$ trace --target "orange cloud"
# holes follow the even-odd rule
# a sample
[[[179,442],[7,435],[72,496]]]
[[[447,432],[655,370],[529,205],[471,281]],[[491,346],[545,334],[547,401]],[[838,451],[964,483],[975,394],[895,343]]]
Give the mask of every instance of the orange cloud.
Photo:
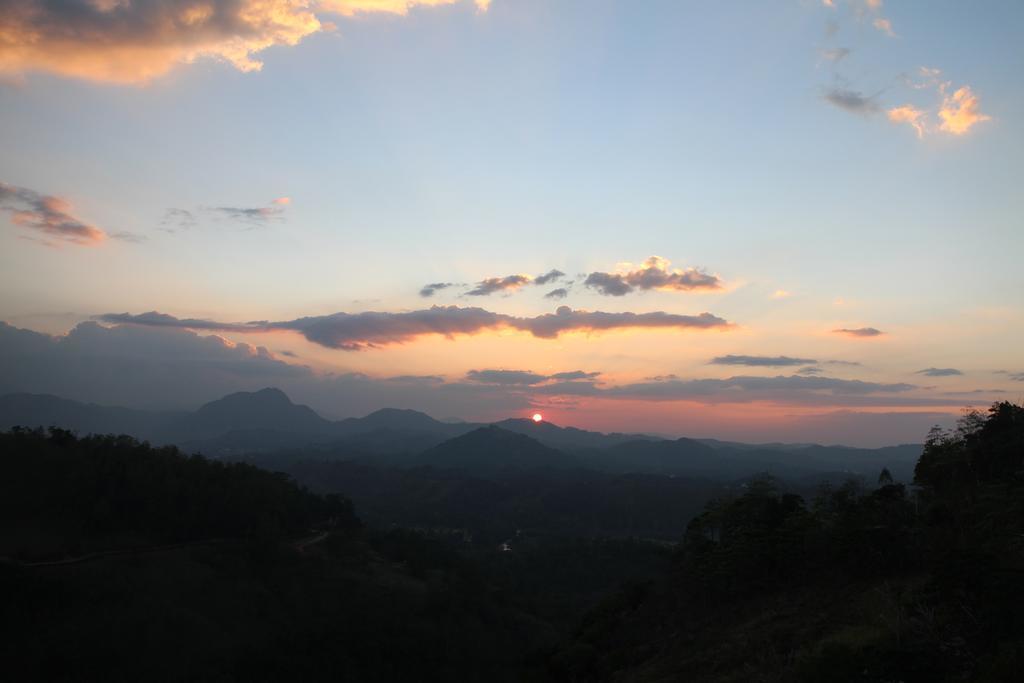
[[[956,135],[964,135],[976,124],[990,119],[990,117],[981,113],[979,109],[979,101],[968,86],[964,86],[955,91],[952,95],[945,96],[938,115],[941,120],[939,127],[940,130]]]
[[[60,197],[40,194],[32,190],[0,183],[0,209],[10,214],[11,222],[20,227],[40,233],[45,244],[52,245],[48,240],[53,239],[84,246],[96,245],[104,241],[108,236],[104,231],[79,219],[71,213],[72,209],[71,203]]]
[[[118,83],[144,83],[167,72],[177,65],[208,57],[224,60],[243,72],[257,71],[263,66],[253,55],[273,45],[294,45],[322,27],[305,0],[165,0],[143,3],[100,2],[89,5],[45,3],[40,0],[20,0],[0,17],[0,73],[17,75],[34,69],[88,80]]]
[[[893,30],[891,21],[885,18],[879,17],[873,20],[873,26],[878,30],[890,37],[895,37],[896,35]]]
[[[944,132],[956,135],[964,135],[976,124],[991,119],[981,112],[978,98],[968,86],[963,86],[950,95],[951,81],[940,81],[941,70],[921,67],[918,72],[921,80],[906,79],[906,85],[915,90],[934,88],[942,100],[937,110],[928,111],[920,109],[911,104],[907,104],[887,110],[888,119],[895,123],[909,123],[915,130],[919,139],[930,133]],[[936,116],[939,120],[938,125],[934,121]]]
[[[887,115],[890,121],[897,123],[908,123],[914,128],[919,138],[923,138],[926,131],[926,126],[924,118],[926,114],[924,111],[917,109],[911,105],[904,105],[888,110]]]
[[[464,0],[324,0],[317,6],[324,11],[335,12],[347,16],[351,16],[361,13],[385,13],[405,16],[413,9],[419,7],[434,7],[459,4]],[[485,12],[489,8],[490,0],[475,0],[474,3],[478,11]]]
[[[455,4],[464,0],[326,0],[317,4],[310,0],[153,0],[141,3],[128,0],[96,0],[80,3],[53,3],[42,0],[16,0],[6,3],[0,17],[0,76],[17,77],[34,70],[98,82],[142,85],[169,72],[174,67],[208,57],[223,61],[244,72],[260,71],[262,64],[255,55],[272,46],[294,46],[313,33],[334,28],[330,22],[321,22],[317,12],[338,13],[349,16],[358,13],[381,12],[404,15],[412,8]],[[487,11],[489,0],[475,0],[478,11]]]
[[[684,270],[670,268],[671,262],[659,256],[650,256],[638,269],[627,263],[620,265],[620,272],[614,273],[596,271],[589,274],[585,280],[584,285],[606,296],[623,296],[636,290],[686,291],[701,290],[722,290],[722,280],[717,276],[706,273],[696,268],[691,268]]]

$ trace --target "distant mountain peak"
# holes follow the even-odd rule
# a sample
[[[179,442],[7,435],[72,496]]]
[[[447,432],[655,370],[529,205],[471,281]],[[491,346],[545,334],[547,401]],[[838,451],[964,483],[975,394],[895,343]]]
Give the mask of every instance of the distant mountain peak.
[[[572,466],[573,460],[560,451],[552,448],[526,435],[492,424],[480,427],[460,436],[453,438],[421,454],[421,463],[447,468],[498,469],[513,467],[523,468]]]
[[[376,416],[421,416],[426,418],[433,419],[428,415],[422,412],[413,409],[385,407],[369,413],[364,419]]]
[[[332,424],[320,416],[308,406],[293,403],[284,392],[276,388],[266,388],[253,392],[236,392],[205,404],[195,413],[182,420],[178,426],[194,438],[201,436],[215,436],[237,430],[261,429],[297,433],[315,433],[328,431]]]
[[[243,404],[258,405],[269,407],[282,407],[295,406],[286,393],[277,388],[269,387],[255,391],[249,392],[235,392],[200,406],[200,411],[216,405],[239,405]]]
[[[347,420],[364,426],[381,427],[392,429],[425,430],[432,432],[447,426],[427,414],[411,409],[383,408],[373,412],[362,418]]]

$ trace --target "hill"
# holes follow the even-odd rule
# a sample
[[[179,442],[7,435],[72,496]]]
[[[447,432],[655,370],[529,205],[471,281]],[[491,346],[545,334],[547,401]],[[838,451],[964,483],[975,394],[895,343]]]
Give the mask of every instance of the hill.
[[[297,405],[278,389],[267,388],[256,392],[239,392],[206,404],[190,413],[156,412],[84,404],[51,396],[16,394],[0,397],[0,428],[59,426],[86,434],[119,433],[216,457],[238,458],[247,454],[289,453],[300,459],[353,460],[411,467],[427,462],[418,455],[485,426],[480,424],[443,422],[415,410],[382,409],[363,417],[333,421],[323,418],[307,406]],[[871,449],[795,444],[750,444],[688,439],[667,440],[640,434],[607,434],[523,419],[507,419],[493,425],[503,431],[521,435],[562,455],[525,454],[517,466],[568,466],[571,458],[577,466],[613,472],[638,472],[714,478],[726,482],[765,472],[792,479],[827,478],[840,482],[850,475],[869,476],[885,467],[900,481],[910,481],[921,446],[908,445]],[[464,448],[462,455],[433,453],[440,467],[450,457],[464,466],[474,464],[469,441],[445,449]],[[491,447],[481,440],[480,449]]]
[[[661,440],[655,437],[639,434],[604,433],[585,430],[572,427],[561,427],[546,421],[535,422],[529,419],[516,418],[504,420],[494,423],[497,427],[528,436],[547,446],[568,452],[590,449],[601,449],[632,441],[654,441]]]
[[[544,659],[580,613],[624,579],[654,576],[664,565],[668,553],[657,543],[517,536],[515,554],[432,530],[389,529],[384,532],[362,527],[344,498],[311,494],[283,475],[249,466],[183,456],[173,448],[155,448],[126,437],[95,436],[79,438],[68,432],[20,430],[0,435],[0,588],[5,598],[0,614],[0,651],[6,681],[66,680],[101,681],[262,680],[352,681],[547,680]]]
[[[168,427],[168,437],[174,440],[188,440],[210,438],[233,432],[244,432],[248,430],[257,430],[302,436],[326,436],[335,431],[334,423],[321,417],[308,406],[294,404],[283,391],[272,388],[266,388],[255,392],[237,392],[203,405],[196,411],[170,423]]]
[[[184,417],[185,413],[149,411],[84,403],[45,394],[16,393],[0,396],[0,429],[8,429],[18,426],[33,428],[45,428],[53,426],[86,434],[129,434],[140,439],[153,439],[171,421]]]
[[[521,469],[542,468],[567,468],[576,464],[574,459],[525,435],[512,432],[493,425],[479,428],[461,436],[451,439],[425,451],[416,460],[417,464],[449,469],[461,469],[485,471],[515,468]]]
[[[1007,403],[994,405],[987,415],[968,414],[953,433],[932,432],[915,469],[916,495],[882,471],[877,489],[866,490],[853,483],[823,491],[811,502],[779,490],[770,479],[753,483],[742,496],[714,501],[688,525],[670,570],[659,581],[620,592],[588,616],[577,634],[552,660],[563,680],[618,681],[729,681],[752,680],[803,681],[1017,681],[1024,661],[1024,627],[1017,612],[1024,599],[1024,544],[1024,408]]]

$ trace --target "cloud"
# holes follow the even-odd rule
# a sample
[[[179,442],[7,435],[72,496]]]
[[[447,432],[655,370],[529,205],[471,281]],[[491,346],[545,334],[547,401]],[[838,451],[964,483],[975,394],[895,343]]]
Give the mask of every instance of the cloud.
[[[565,276],[565,273],[555,269],[553,269],[546,273],[538,276],[533,281],[535,285],[542,286],[555,281]]]
[[[576,371],[572,371],[555,373],[549,376],[549,379],[561,381],[593,380],[599,377],[602,373],[598,372],[587,372],[578,370]]]
[[[732,427],[747,429],[746,438],[772,441],[758,424],[788,429],[786,439],[808,440],[810,436],[790,424],[795,417],[782,414],[766,423],[722,418],[715,406],[764,402],[818,409],[828,406],[898,407],[905,413],[910,406],[942,406],[952,410],[963,406],[964,397],[919,397],[912,385],[863,382],[816,377],[732,377],[725,379],[681,379],[673,374],[622,385],[595,384],[598,374],[577,370],[546,375],[547,379],[535,385],[493,384],[469,380],[449,381],[434,375],[369,376],[361,373],[329,373],[290,363],[261,347],[231,342],[215,334],[204,335],[190,330],[123,325],[107,327],[92,322],[80,324],[64,337],[41,334],[0,323],[0,395],[10,392],[47,393],[88,402],[144,408],[194,409],[201,404],[235,391],[253,391],[269,386],[282,388],[296,402],[309,404],[329,418],[362,415],[381,407],[409,407],[437,415],[458,415],[472,419],[502,419],[516,413],[524,416],[542,400],[566,405],[577,400],[645,401],[656,402],[687,401],[687,410],[663,411],[665,422],[643,422],[654,410],[613,406],[613,414],[623,419],[613,428],[630,429],[645,428],[672,431],[684,428],[706,435],[709,428],[725,439]],[[890,443],[922,436],[935,419],[912,429],[908,439],[884,438],[869,430],[851,430],[845,442],[866,436]],[[814,432],[835,441],[834,431]],[[709,406],[706,412],[694,404]]]
[[[932,377],[963,376],[963,372],[954,368],[939,368],[931,367],[919,371],[915,374],[920,374]]]
[[[835,48],[824,48],[819,50],[819,53],[823,59],[833,62],[839,62],[849,55],[852,51],[851,49],[843,47],[837,47]]]
[[[824,364],[844,366],[856,367],[860,367],[862,364],[859,362],[854,361],[838,360],[825,360]]]
[[[565,276],[561,271],[553,269],[535,278],[524,274],[516,274],[503,277],[495,277],[487,278],[479,282],[465,294],[469,296],[487,296],[499,292],[513,292],[531,283],[539,286],[551,283]]]
[[[804,375],[819,375],[823,373],[823,371],[821,368],[813,366],[807,366],[809,367],[804,367],[797,370],[797,374]]]
[[[438,282],[436,283],[432,283],[425,285],[420,289],[419,294],[421,297],[428,298],[433,296],[437,292],[452,287],[454,283]]]
[[[895,123],[907,123],[913,127],[919,139],[930,133],[942,132],[954,135],[964,135],[979,123],[990,120],[990,117],[980,112],[980,104],[977,97],[968,86],[963,86],[951,94],[947,94],[952,82],[938,82],[939,70],[922,67],[921,71],[926,80],[922,82],[907,81],[910,88],[917,89],[934,87],[942,99],[937,111],[931,112],[906,104],[887,110],[888,119]]]
[[[359,373],[316,372],[302,365],[287,363],[262,347],[230,342],[215,334],[203,335],[187,330],[123,325],[108,328],[93,322],[82,323],[61,337],[19,329],[0,322],[0,395],[15,392],[45,393],[86,402],[142,408],[193,410],[204,403],[237,391],[254,391],[269,386],[282,388],[295,402],[311,404],[329,418],[363,414],[382,407],[410,407],[426,411],[479,417],[491,414],[496,420],[529,408],[528,396],[499,387],[466,383],[445,383],[442,377],[414,375],[372,377]]]
[[[867,338],[880,336],[885,333],[873,327],[864,327],[862,328],[844,328],[834,329],[832,333],[861,338]]]
[[[353,16],[361,14],[384,13],[405,16],[412,10],[421,7],[435,7],[459,4],[464,0],[322,0],[317,7],[325,11],[338,13],[345,16]],[[491,0],[472,0],[478,11],[487,12]]]
[[[958,391],[948,391],[942,392],[942,395],[947,396],[969,396],[986,395],[1003,394],[1008,393],[1004,390],[996,389],[974,389],[976,390]]]
[[[776,299],[782,299],[791,297],[792,293],[786,290],[779,289],[772,292],[771,298]]]
[[[918,138],[923,138],[927,131],[925,118],[927,113],[922,110],[918,109],[911,105],[904,105],[892,108],[887,111],[887,116],[889,120],[895,123],[907,123],[915,129]]]
[[[967,85],[952,91],[952,81],[941,81],[941,69],[921,66],[912,74],[901,74],[894,80],[913,91],[934,90],[938,96],[938,103],[926,107],[911,102],[885,108],[887,119],[895,124],[909,124],[920,140],[930,133],[941,132],[963,136],[979,123],[990,120],[989,116],[981,112],[979,99]],[[832,72],[839,86],[827,89],[822,97],[829,103],[848,112],[863,115],[872,115],[883,110],[877,99],[888,87],[871,96],[845,86],[848,81],[836,72],[835,66],[851,53],[848,48],[831,47],[818,50],[820,56],[834,65]],[[870,21],[874,28],[891,37],[897,37],[890,20],[880,15],[882,4],[881,0],[850,0],[849,4],[857,21]],[[828,35],[835,35],[833,30]]]
[[[291,203],[291,199],[287,197],[279,197],[263,207],[235,207],[231,206],[211,207],[202,207],[192,210],[180,208],[168,208],[160,222],[159,229],[171,233],[183,231],[196,227],[200,221],[200,217],[205,215],[218,219],[241,222],[253,227],[264,225],[271,221],[282,219],[287,208]]]
[[[562,287],[550,291],[544,295],[544,298],[549,299],[555,299],[559,300],[564,299],[568,296],[569,292],[567,288]]]
[[[470,290],[464,293],[468,296],[489,296],[493,294],[502,292],[513,293],[530,284],[541,286],[554,282],[566,276],[564,272],[553,269],[534,278],[526,274],[515,274],[502,277],[489,277],[476,283]],[[434,283],[423,287],[419,294],[424,297],[430,297],[438,290],[454,286],[454,283]],[[564,298],[557,295],[548,298]],[[568,289],[561,288],[567,295]]]
[[[170,71],[175,65],[190,63],[201,58],[214,58],[228,63],[243,72],[257,71],[263,66],[254,55],[274,45],[297,45],[304,37],[321,30],[321,24],[306,2],[299,0],[155,0],[144,2],[47,2],[43,0],[11,0],[0,17],[0,73],[19,75],[32,70],[95,81],[128,84],[145,83]]]
[[[874,28],[885,34],[889,37],[897,37],[894,31],[890,20],[882,17],[878,17],[873,20],[872,24]]]
[[[845,406],[868,407],[891,406],[961,406],[961,401],[953,398],[919,397],[905,395],[922,387],[904,383],[883,383],[815,376],[804,376],[797,374],[771,377],[737,376],[721,379],[681,379],[671,375],[642,382],[603,387],[584,382],[571,382],[533,387],[533,391],[547,395],[566,395],[602,399],[618,399],[661,402],[668,401],[688,401],[711,405],[759,402],[812,406]]]
[[[542,375],[526,370],[471,370],[466,375],[466,381],[497,386],[519,387],[542,392],[548,395],[568,394],[573,395],[588,393],[601,373],[576,370],[548,375]]]
[[[551,383],[580,382],[592,382],[600,376],[601,372],[588,372],[580,370],[568,371],[546,375],[523,370],[489,369],[482,370],[471,370],[466,373],[466,379],[471,382],[494,385],[530,387],[542,384]]]
[[[204,59],[220,60],[243,72],[258,72],[263,66],[256,55],[272,46],[295,46],[309,35],[332,28],[331,22],[322,22],[318,14],[333,13],[349,16],[372,13],[407,14],[411,8],[463,4],[462,0],[327,0],[317,3],[306,0],[102,0],[53,2],[46,0],[7,0],[0,15],[0,76],[17,77],[34,70],[98,82],[125,84],[145,84],[171,71],[174,67]],[[476,9],[485,12],[489,0],[475,0]]]
[[[212,207],[204,209],[213,215],[235,221],[246,223],[252,226],[258,226],[281,218],[286,208],[290,203],[290,199],[285,197],[273,200],[268,206],[262,207]]]
[[[600,272],[592,272],[584,281],[585,286],[595,289],[604,295],[611,296],[622,296],[631,292],[634,290],[633,286],[627,283],[623,275]]]
[[[0,210],[7,212],[12,223],[37,234],[42,242],[54,247],[52,240],[84,246],[92,246],[103,242],[107,236],[104,231],[74,216],[70,202],[57,196],[45,195],[29,189],[0,182]]]
[[[242,389],[253,389],[311,377],[312,372],[304,366],[285,363],[263,347],[229,341],[217,335],[200,336],[188,330],[147,328],[139,326],[104,327],[93,321],[80,324],[65,336],[52,336],[18,329],[0,322],[0,393],[24,391],[53,394],[72,399],[118,405],[194,408],[199,403]]]
[[[466,293],[470,296],[488,296],[497,292],[510,291],[514,291],[531,282],[530,276],[518,274],[504,277],[498,277],[488,278],[477,283],[475,287]]]
[[[640,268],[618,273],[592,272],[586,278],[584,285],[606,296],[622,296],[637,290],[685,291],[700,290],[718,290],[722,288],[722,282],[718,277],[694,268],[683,270],[670,268],[670,261],[657,256],[652,256],[646,260]]]
[[[937,114],[941,120],[939,127],[941,131],[957,135],[964,135],[976,124],[990,120],[990,117],[981,113],[978,99],[967,85],[958,89],[951,95],[944,97],[942,105]]]
[[[998,370],[993,372],[995,374],[1002,375],[1006,375],[1011,381],[1015,381],[1024,382],[1024,372],[1014,372],[1003,370]]]
[[[855,395],[904,393],[921,387],[904,383],[882,383],[824,377],[809,377],[793,375],[780,375],[775,377],[736,376],[725,379],[708,379],[670,380],[659,382],[622,385],[607,390],[608,394],[656,397],[688,397],[711,396],[723,391],[738,390],[752,394],[783,390],[787,391],[816,392],[834,395]]]
[[[802,365],[812,365],[818,362],[812,359],[798,358],[783,356],[762,356],[740,355],[726,355],[713,358],[709,363],[719,365],[730,365],[734,366],[738,365],[760,367],[780,367]]]
[[[635,329],[729,329],[732,323],[706,312],[698,315],[681,315],[662,312],[640,313],[611,313],[559,307],[555,313],[529,317],[519,317],[495,313],[477,307],[435,306],[429,309],[397,313],[384,312],[340,313],[276,322],[260,321],[233,323],[196,319],[181,319],[154,311],[136,315],[125,313],[100,315],[97,319],[108,323],[244,333],[283,331],[297,332],[309,341],[328,348],[352,351],[369,349],[410,342],[422,336],[439,335],[451,338],[460,335],[472,335],[488,331],[506,329],[523,331],[542,339],[554,339],[567,332],[592,332]]]
[[[146,236],[136,233],[128,231],[117,231],[108,235],[112,239],[133,244],[141,244],[147,242],[148,238]]]
[[[915,90],[919,90],[935,88],[941,86],[942,84],[939,78],[942,72],[940,69],[922,66],[917,69],[916,75],[921,80],[915,80],[911,75],[903,75],[901,78],[905,85]]]
[[[445,378],[438,375],[401,375],[397,376],[384,378],[383,381],[391,383],[409,385],[437,385],[445,382]]]
[[[723,319],[706,312],[698,315],[681,315],[662,312],[638,313],[629,312],[613,313],[594,311],[574,310],[567,306],[561,306],[552,314],[546,314],[530,318],[517,318],[510,326],[528,331],[536,337],[553,339],[565,332],[581,331],[590,332],[619,329],[727,329],[733,325]]]
[[[471,370],[466,373],[466,380],[487,384],[531,386],[546,381],[550,377],[527,371],[486,369],[484,370]]]
[[[249,332],[261,330],[260,323],[222,323],[199,319],[180,319],[167,314],[152,311],[136,315],[126,313],[120,314],[104,314],[96,318],[104,322],[119,323],[148,327],[184,329],[212,331]]]
[[[874,95],[868,96],[858,91],[841,88],[833,88],[826,91],[824,98],[827,102],[839,108],[849,112],[861,115],[873,114],[880,110]]]
[[[165,211],[164,217],[160,220],[160,229],[172,233],[193,228],[198,224],[195,214],[189,210],[177,208],[170,208]]]

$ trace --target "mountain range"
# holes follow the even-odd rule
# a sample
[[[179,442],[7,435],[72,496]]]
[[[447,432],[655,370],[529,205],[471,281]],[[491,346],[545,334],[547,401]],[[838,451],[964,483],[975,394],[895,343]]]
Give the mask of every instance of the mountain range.
[[[507,468],[582,468],[624,473],[635,472],[676,476],[696,476],[731,480],[765,472],[788,478],[857,475],[873,478],[884,466],[898,479],[909,481],[922,446],[910,444],[877,449],[866,449],[810,444],[745,444],[707,439],[668,439],[642,434],[603,433],[523,419],[509,419],[491,424],[439,421],[419,411],[385,408],[363,417],[334,421],[323,418],[308,406],[295,404],[280,389],[268,388],[257,391],[234,393],[204,405],[194,412],[141,410],[82,403],[49,395],[15,394],[0,396],[0,428],[54,426],[82,433],[124,433],[155,444],[173,444],[187,452],[197,452],[217,459],[275,454],[314,460],[346,460],[405,467],[426,466],[451,469],[488,470]]]

